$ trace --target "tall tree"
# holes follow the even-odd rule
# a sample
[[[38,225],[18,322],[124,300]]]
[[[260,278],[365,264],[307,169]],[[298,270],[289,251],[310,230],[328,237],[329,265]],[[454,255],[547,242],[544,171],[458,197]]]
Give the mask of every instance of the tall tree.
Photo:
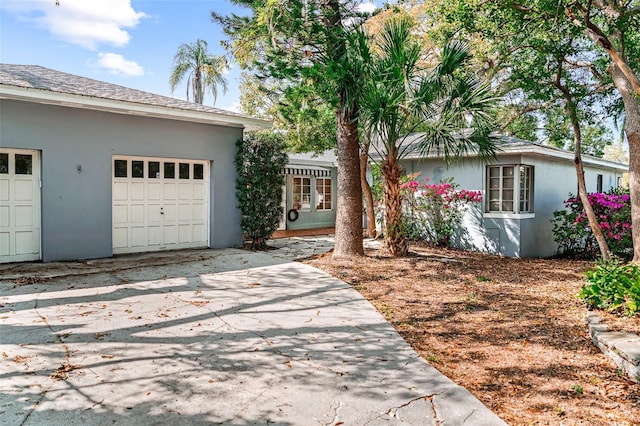
[[[635,262],[640,262],[640,29],[640,0],[532,0],[520,3],[509,0],[500,0],[489,2],[478,0],[467,1],[464,8],[451,7],[452,2],[444,0],[439,3],[455,11],[456,19],[466,22],[466,27],[499,41],[521,40],[519,44],[511,43],[519,50],[511,50],[512,54],[524,51],[531,52],[530,35],[539,35],[541,40],[547,37],[545,52],[555,48],[561,35],[573,37],[575,45],[588,52],[577,61],[569,55],[564,67],[580,67],[590,72],[603,89],[611,82],[623,104],[625,115],[625,131],[629,146],[629,179],[632,216],[632,231]]]
[[[387,247],[391,254],[397,256],[407,255],[408,247],[402,226],[402,202],[400,192],[400,180],[402,173],[400,161],[407,154],[417,150],[427,154],[435,149],[443,153],[447,161],[454,160],[466,152],[477,152],[481,157],[489,158],[495,155],[497,140],[489,135],[495,127],[490,112],[497,100],[487,85],[482,85],[464,69],[470,57],[467,48],[459,43],[451,43],[442,49],[440,62],[432,69],[427,68],[422,44],[411,32],[413,26],[407,17],[398,18],[387,21],[373,49],[375,53],[370,77],[367,81],[362,101],[364,126],[371,129],[374,136],[373,145],[380,155],[384,189],[385,221],[385,239]],[[411,135],[417,128],[421,131],[420,136]]]
[[[208,44],[205,40],[199,39],[193,43],[180,45],[173,59],[173,65],[170,78],[170,85],[172,93],[184,78],[188,74],[186,96],[188,101],[190,90],[193,95],[194,103],[203,104],[205,92],[209,89],[213,97],[213,105],[215,105],[218,93],[218,87],[219,85],[226,94],[227,86],[227,81],[224,77],[224,73],[228,65],[225,57],[212,55],[208,53]]]
[[[366,40],[358,24],[363,17],[354,10],[353,4],[339,0],[287,0],[259,2],[252,0],[231,0],[234,4],[245,7],[252,13],[248,16],[225,16],[212,12],[213,20],[221,25],[230,39],[228,47],[240,65],[263,75],[281,81],[286,86],[307,85],[332,108],[336,124],[338,164],[338,186],[334,256],[363,255],[362,232],[362,197],[360,181],[359,138],[358,130],[359,106],[366,60]]]

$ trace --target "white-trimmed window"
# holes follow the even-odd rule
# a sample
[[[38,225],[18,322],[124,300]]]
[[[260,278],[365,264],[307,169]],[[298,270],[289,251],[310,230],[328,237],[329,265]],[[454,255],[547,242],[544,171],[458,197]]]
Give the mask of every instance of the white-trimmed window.
[[[488,195],[486,198],[486,211],[490,213],[510,213],[514,214],[527,213],[533,213],[533,195],[534,181],[533,177],[534,167],[527,165],[509,165],[487,166],[487,181]]]
[[[332,210],[332,182],[331,178],[316,178],[316,210],[321,211]]]
[[[299,211],[311,211],[311,177],[293,177],[293,208]]]

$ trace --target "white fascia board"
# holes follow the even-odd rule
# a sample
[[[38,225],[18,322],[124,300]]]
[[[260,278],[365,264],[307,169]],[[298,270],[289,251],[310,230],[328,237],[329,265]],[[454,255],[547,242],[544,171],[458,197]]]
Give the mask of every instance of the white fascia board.
[[[0,99],[5,99],[69,107],[74,108],[102,111],[123,114],[168,119],[251,129],[264,129],[272,127],[272,122],[265,120],[243,116],[228,115],[211,112],[178,109],[169,107],[78,95],[55,92],[46,90],[26,88],[15,86],[0,85]]]
[[[526,146],[505,147],[497,152],[497,156],[506,155],[526,155],[526,154],[569,161],[573,164],[574,160],[574,156],[573,152],[558,150],[548,147],[534,145]],[[628,165],[590,156],[583,156],[582,159],[584,164],[600,167],[608,169],[613,169],[624,172],[628,171]],[[443,158],[433,154],[427,156],[411,153],[402,160],[441,159]],[[374,161],[380,161],[381,159],[378,153],[369,154]],[[462,158],[472,158],[478,156],[472,153],[462,154]]]
[[[574,161],[574,153],[569,151],[559,150],[542,146],[531,145],[533,146],[521,147],[508,147],[498,153],[498,155],[506,153],[515,154],[529,154],[548,157],[557,158],[570,161],[572,164]],[[624,171],[628,171],[628,165],[623,164],[596,157],[583,155],[582,158],[583,163],[604,168]]]

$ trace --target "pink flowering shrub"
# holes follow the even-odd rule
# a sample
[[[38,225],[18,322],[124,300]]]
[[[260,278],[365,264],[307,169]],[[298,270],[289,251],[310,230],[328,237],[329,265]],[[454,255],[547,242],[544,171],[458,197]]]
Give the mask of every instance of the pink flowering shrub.
[[[482,202],[482,192],[462,189],[458,189],[459,185],[454,183],[452,178],[434,184],[430,183],[427,177],[422,184],[417,180],[418,174],[412,174],[404,178],[401,187],[403,194],[403,201],[405,208],[405,227],[406,235],[411,238],[424,239],[438,246],[448,246],[454,233],[459,227],[468,204]]]
[[[611,253],[620,258],[627,260],[631,259],[633,251],[631,232],[631,211],[629,190],[615,189],[606,193],[592,193],[588,196],[610,249]],[[565,202],[565,210],[556,211],[552,220],[553,226],[554,239],[559,245],[559,250],[561,254],[578,257],[597,258],[599,254],[597,243],[589,225],[582,203],[579,198],[571,194]]]

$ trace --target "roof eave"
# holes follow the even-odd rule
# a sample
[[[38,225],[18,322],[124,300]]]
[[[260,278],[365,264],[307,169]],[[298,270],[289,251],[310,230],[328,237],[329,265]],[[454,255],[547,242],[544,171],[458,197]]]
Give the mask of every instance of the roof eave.
[[[269,121],[250,117],[221,114],[212,112],[194,111],[168,107],[79,95],[61,93],[45,90],[21,87],[2,84],[0,88],[0,99],[5,99],[59,106],[108,112],[122,114],[200,123],[242,128],[253,130],[270,128],[273,124]]]
[[[574,153],[567,151],[563,151],[536,145],[530,146],[510,146],[504,147],[497,152],[497,156],[513,154],[518,155],[527,154],[550,158],[555,158],[568,161],[573,162],[574,158]],[[628,165],[595,157],[583,155],[582,159],[583,163],[595,166],[618,170],[624,172],[628,171]],[[412,153],[403,158],[407,160],[434,159],[440,159],[443,157],[433,154],[427,156],[415,153]],[[466,153],[461,158],[474,158],[478,156],[473,153]],[[373,155],[372,158],[377,158],[377,155]]]

